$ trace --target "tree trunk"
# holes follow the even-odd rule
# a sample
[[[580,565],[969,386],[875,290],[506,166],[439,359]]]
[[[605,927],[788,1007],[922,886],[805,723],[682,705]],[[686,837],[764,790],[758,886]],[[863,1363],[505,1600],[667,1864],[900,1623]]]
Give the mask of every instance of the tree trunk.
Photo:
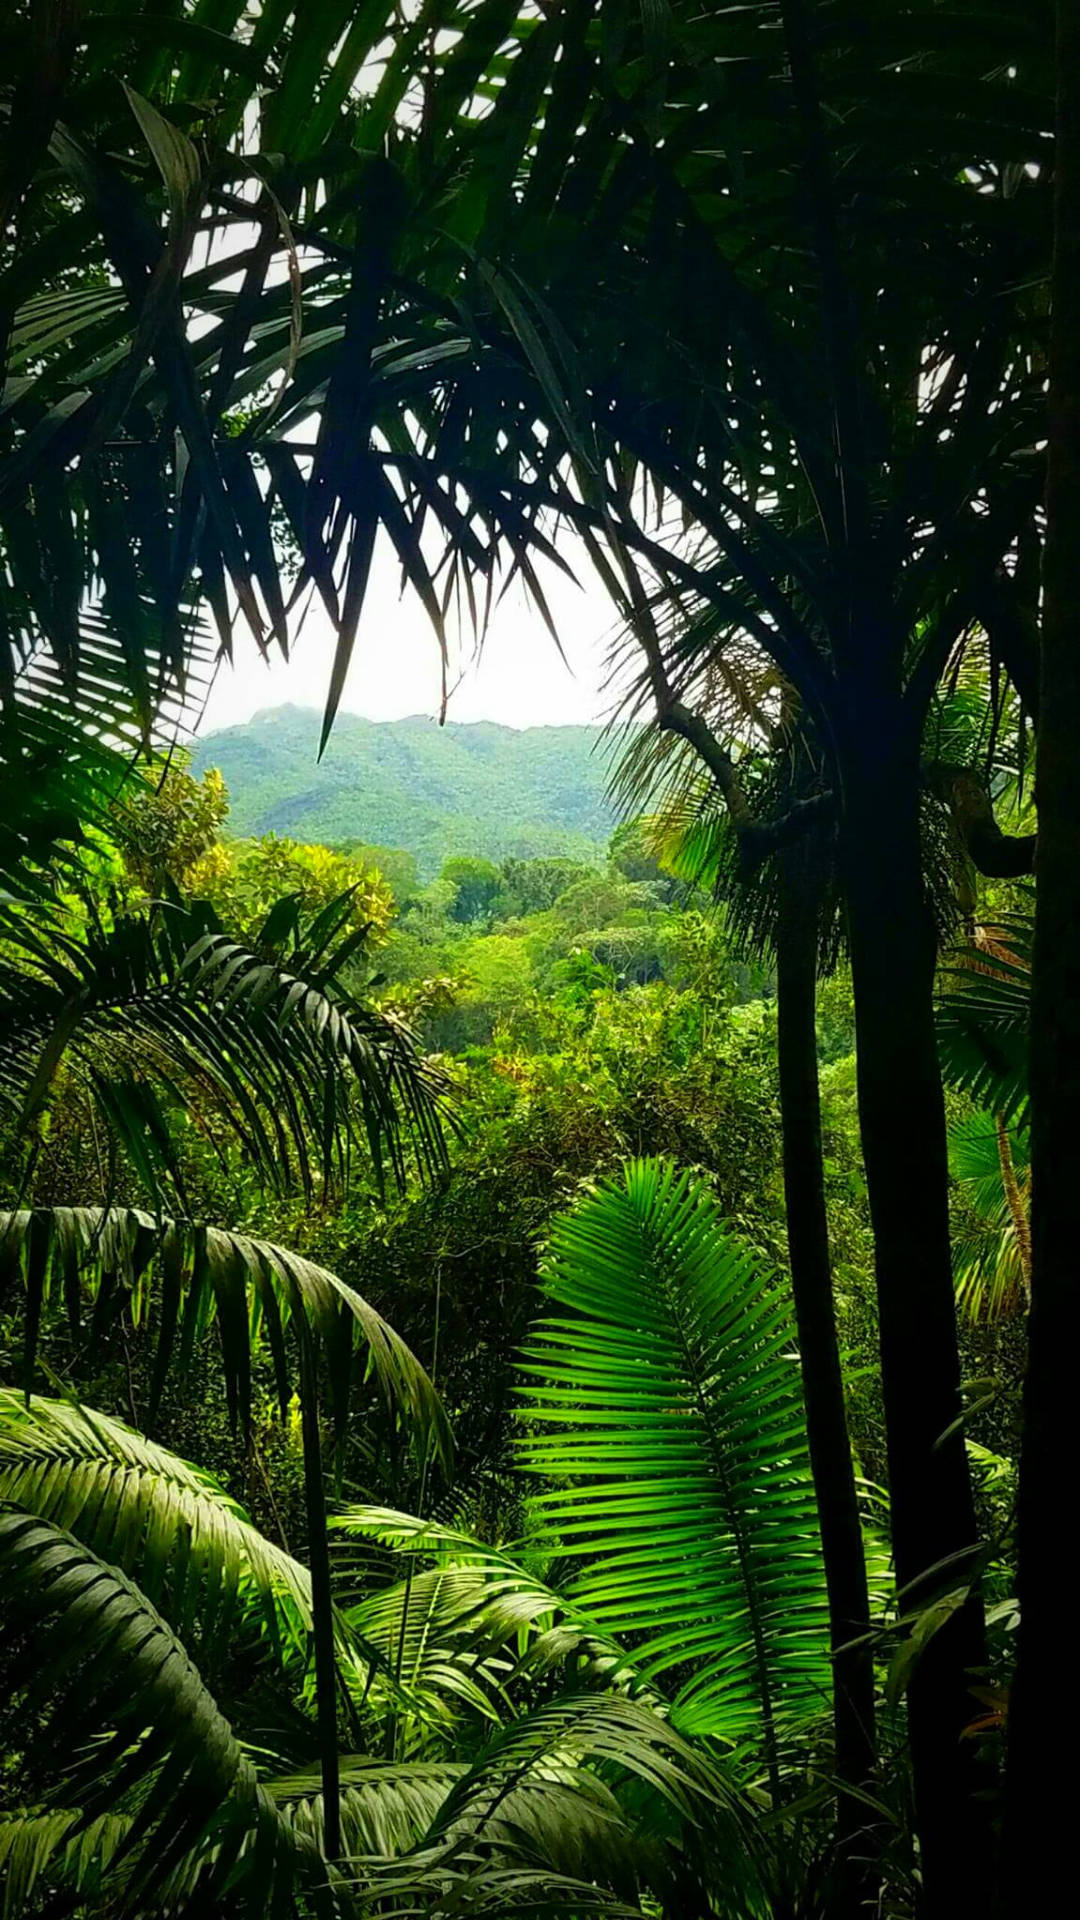
[[[318,1401],[318,1374],[314,1338],[305,1321],[298,1321],[305,1500],[312,1595],[312,1634],[315,1662],[316,1717],[320,1763],[323,1822],[323,1850],[326,1860],[337,1860],[341,1853],[340,1800],[340,1763],[337,1726],[337,1672],[334,1632],[331,1577]]]
[[[856,1015],[857,1074],[861,1133],[874,1236],[881,1358],[896,1574],[907,1607],[965,1579],[976,1544],[976,1522],[962,1433],[942,1439],[961,1411],[959,1362],[950,1251],[945,1117],[933,1022],[934,935],[923,892],[918,805],[918,741],[903,720],[899,700],[881,694],[860,702],[859,725],[843,748],[843,851]],[[990,1902],[986,1807],[977,1800],[976,1749],[961,1737],[975,1711],[969,1675],[984,1659],[981,1606],[971,1599],[932,1637],[916,1667],[908,1694],[910,1748],[926,1920],[950,1920],[984,1911]]]
[[[1041,679],[1036,774],[1038,806],[1037,895],[1032,974],[1031,1087],[1031,1166],[1032,1295],[1019,1498],[1019,1590],[1021,1606],[1017,1669],[1010,1703],[1001,1915],[1065,1913],[1076,1903],[1075,1789],[1070,1765],[1052,1758],[1066,1732],[1062,1694],[1070,1670],[1072,1633],[1066,1572],[1074,1534],[1075,1371],[1080,1325],[1080,764],[1076,733],[1080,704],[1080,3],[1058,0],[1054,258],[1052,275],[1046,540],[1044,553]]]
[[[1016,1172],[1007,1122],[999,1113],[995,1118],[995,1124],[999,1164],[1006,1203],[1012,1224],[1020,1267],[1024,1302],[1029,1308],[1031,1300],[1031,1240],[1028,1204]]]
[[[866,1568],[836,1328],[824,1188],[816,1034],[816,991],[820,883],[814,871],[815,849],[806,839],[781,853],[779,865],[780,906],[777,945],[778,1051],[788,1249],[800,1348],[810,1456],[820,1518],[828,1594],[834,1681],[835,1770],[839,1781],[866,1790],[874,1768],[874,1684]],[[867,1888],[867,1846],[856,1837],[865,1832],[868,1817],[865,1802],[840,1791],[836,1820],[844,1864],[839,1914],[860,1913]]]

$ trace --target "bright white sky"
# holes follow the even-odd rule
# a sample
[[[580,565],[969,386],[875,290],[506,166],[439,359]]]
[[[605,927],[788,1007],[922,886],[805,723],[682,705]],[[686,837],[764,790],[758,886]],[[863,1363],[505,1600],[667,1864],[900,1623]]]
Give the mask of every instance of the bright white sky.
[[[611,603],[585,559],[578,588],[551,566],[540,577],[570,667],[562,662],[540,614],[530,607],[517,579],[493,614],[479,664],[471,663],[471,639],[465,635],[464,676],[452,695],[447,718],[460,721],[489,720],[516,727],[592,722],[608,718],[614,698],[607,681],[607,657],[615,625]],[[390,549],[378,549],[341,707],[378,721],[439,712],[440,666],[437,644],[425,614],[411,588],[399,593],[400,570]],[[234,666],[221,666],[198,732],[205,733],[246,721],[261,709],[289,703],[321,708],[325,700],[333,654],[333,630],[316,597],[286,663],[275,650],[266,664],[239,622]]]

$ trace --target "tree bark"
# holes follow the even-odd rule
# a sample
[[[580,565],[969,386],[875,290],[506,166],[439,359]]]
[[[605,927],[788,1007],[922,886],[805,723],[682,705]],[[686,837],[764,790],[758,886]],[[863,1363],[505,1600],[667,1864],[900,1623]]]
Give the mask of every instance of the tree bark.
[[[869,1874],[868,1848],[860,1840],[869,1820],[864,1800],[843,1793],[843,1784],[868,1789],[875,1761],[873,1669],[866,1568],[835,1318],[824,1184],[816,1032],[816,994],[820,881],[814,870],[815,848],[805,841],[780,855],[777,949],[778,1051],[788,1249],[800,1349],[809,1447],[821,1527],[829,1605],[834,1694],[835,1772],[841,1785],[837,1809],[837,1829],[843,1862],[838,1916],[863,1912]]]
[[[1026,1305],[1030,1308],[1031,1294],[1031,1244],[1030,1221],[1027,1201],[1016,1172],[1007,1122],[999,1113],[995,1118],[995,1125],[999,1163],[1006,1202],[1013,1228],[1021,1272],[1022,1287]]]
[[[326,1860],[336,1860],[341,1854],[340,1800],[340,1762],[337,1728],[337,1671],[334,1638],[332,1591],[318,1403],[318,1373],[314,1337],[304,1320],[298,1320],[300,1363],[301,1409],[305,1499],[311,1584],[316,1693],[316,1712],[320,1765],[323,1823],[323,1850]]]
[[[962,1409],[949,1231],[945,1116],[933,1021],[934,935],[923,891],[918,806],[918,739],[902,715],[900,697],[864,688],[857,721],[844,745],[842,841],[856,1016],[857,1079],[862,1140],[874,1236],[881,1358],[896,1573],[907,1607],[929,1599],[944,1585],[961,1585],[976,1547],[976,1524],[964,1442],[959,1430],[942,1440]],[[933,1636],[917,1664],[908,1693],[910,1748],[926,1920],[951,1920],[985,1911],[990,1895],[990,1858],[974,1745],[961,1737],[975,1710],[969,1676],[984,1660],[981,1606],[972,1598]]]
[[[1080,763],[1076,735],[1080,704],[1080,2],[1058,0],[1054,258],[1052,268],[1047,491],[1036,781],[1039,823],[1031,1027],[1031,1167],[1032,1294],[1019,1497],[1019,1590],[1021,1610],[1016,1673],[1010,1702],[1000,1915],[1065,1913],[1075,1904],[1077,1880],[1073,1769],[1060,1759],[1063,1677],[1069,1673],[1071,1630],[1065,1573],[1075,1529],[1075,1495],[1070,1485],[1075,1444],[1074,1376],[1080,1329],[1080,1157],[1077,1128],[1080,1111]]]

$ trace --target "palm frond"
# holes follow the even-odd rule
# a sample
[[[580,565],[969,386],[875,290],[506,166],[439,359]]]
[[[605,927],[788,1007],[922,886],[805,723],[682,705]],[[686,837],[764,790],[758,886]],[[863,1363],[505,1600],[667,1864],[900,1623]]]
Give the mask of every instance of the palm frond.
[[[63,1066],[104,1115],[161,1205],[160,1171],[179,1175],[158,1093],[191,1105],[213,1134],[213,1118],[237,1138],[265,1179],[280,1187],[295,1178],[310,1188],[312,1159],[326,1178],[347,1175],[357,1116],[379,1174],[386,1160],[402,1180],[410,1143],[425,1170],[443,1164],[444,1082],[421,1056],[406,1026],[352,996],[341,984],[340,973],[356,950],[357,931],[344,928],[349,901],[334,902],[286,964],[280,957],[252,951],[225,936],[212,910],[204,905],[156,904],[147,915],[123,915],[106,928],[91,925],[81,936],[21,919],[11,925],[0,989],[0,1099],[24,1126],[46,1105]]]
[[[460,1741],[465,1713],[482,1723],[500,1722],[509,1708],[502,1688],[511,1664],[499,1655],[497,1643],[475,1631],[478,1610],[483,1606],[484,1577],[473,1568],[450,1565],[413,1573],[401,1582],[376,1591],[346,1613],[350,1624],[366,1643],[378,1650],[384,1670],[392,1679],[392,1693],[387,1693],[385,1707],[396,1707],[395,1718],[404,1751],[436,1751],[440,1733],[450,1753]],[[377,1702],[382,1689],[376,1676],[370,1689]]]
[[[936,1009],[938,1047],[944,1078],[966,1093],[977,1106],[1002,1115],[1006,1123],[1024,1125],[1028,1102],[1028,1038],[1030,1019],[1030,920],[1018,916],[997,930],[984,928],[981,942],[951,958]]]
[[[340,1807],[343,1851],[352,1858],[392,1860],[418,1846],[438,1816],[450,1787],[463,1770],[461,1764],[423,1760],[389,1762],[348,1755],[342,1757]],[[316,1846],[322,1846],[323,1826],[321,1778],[317,1770],[267,1778],[264,1789],[275,1804],[281,1808],[297,1831],[310,1837]]]
[[[446,1418],[429,1377],[403,1341],[360,1294],[325,1269],[274,1244],[212,1227],[196,1226],[132,1209],[40,1209],[0,1214],[0,1299],[13,1283],[24,1286],[24,1362],[28,1384],[32,1376],[43,1310],[58,1292],[76,1338],[84,1336],[84,1305],[92,1305],[91,1336],[121,1317],[140,1319],[153,1304],[159,1328],[151,1393],[151,1418],[170,1366],[184,1362],[210,1325],[217,1324],[229,1410],[245,1425],[250,1421],[252,1351],[264,1343],[272,1359],[282,1409],[287,1411],[291,1377],[285,1337],[291,1323],[303,1324],[325,1361],[334,1412],[339,1425],[347,1419],[355,1360],[361,1354],[390,1414],[404,1421],[420,1445],[447,1466],[453,1453]]]
[[[0,1813],[0,1886],[3,1890],[2,1920],[17,1920],[31,1908],[38,1883],[77,1891],[82,1900],[93,1900],[100,1894],[112,1860],[130,1832],[133,1817],[121,1814],[103,1814],[87,1822],[77,1809],[36,1807]]]
[[[671,1740],[661,1721],[643,1719],[633,1739],[626,1718],[597,1714],[594,1696],[569,1701],[553,1735],[551,1718],[529,1716],[516,1723],[512,1760],[504,1747],[485,1752],[472,1767],[461,1761],[343,1759],[341,1805],[343,1845],[362,1881],[381,1862],[410,1862],[429,1885],[471,1860],[479,1896],[494,1870],[545,1872],[558,1884],[576,1882],[632,1902],[646,1889],[659,1897],[671,1892],[676,1878],[668,1845],[687,1817],[680,1801],[668,1831],[653,1797],[627,1791],[627,1777],[638,1780],[637,1763],[647,1770],[654,1795],[658,1747]],[[268,1780],[265,1789],[301,1832],[321,1844],[322,1812],[318,1775],[310,1772]],[[738,1866],[733,1878],[744,1885],[750,1876],[745,1837],[734,1798],[720,1817]],[[701,1797],[697,1818],[716,1818],[716,1783],[697,1773],[688,1798]],[[369,1894],[385,1897],[387,1876],[377,1874],[369,1883]],[[629,1755],[620,1782],[617,1756]],[[673,1794],[673,1780],[663,1775],[664,1793]],[[577,1741],[565,1731],[576,1725]]]
[[[829,1686],[824,1580],[791,1319],[782,1291],[763,1265],[724,1229],[704,1184],[660,1162],[630,1162],[621,1180],[602,1188],[557,1223],[543,1275],[544,1293],[560,1312],[540,1322],[525,1353],[527,1418],[544,1429],[521,1442],[524,1464],[554,1484],[533,1497],[541,1544],[577,1563],[564,1589],[606,1631],[633,1637],[636,1663],[645,1677],[673,1677],[677,1726],[738,1742],[763,1732],[771,1768],[786,1729],[821,1712]]]
[[[456,1576],[440,1588],[441,1628],[447,1647],[466,1651],[474,1658],[502,1654],[513,1670],[509,1685],[523,1675],[571,1662],[580,1679],[587,1671],[609,1687],[619,1686],[655,1704],[666,1705],[658,1691],[645,1683],[635,1669],[633,1656],[564,1593],[521,1564],[511,1548],[497,1549],[454,1527],[394,1510],[353,1504],[329,1522],[335,1533],[374,1541],[409,1560],[433,1560],[437,1571]],[[386,1616],[384,1630],[391,1646],[400,1647],[404,1612],[417,1575],[378,1595]],[[498,1666],[491,1677],[503,1687],[506,1668]]]
[[[115,748],[72,724],[71,717],[58,703],[38,702],[31,714],[20,713],[16,720],[8,709],[0,710],[0,908],[6,925],[18,926],[10,906],[46,903],[55,892],[58,880],[77,876],[90,829],[103,826],[127,773],[128,759]]]
[[[307,1569],[262,1534],[213,1477],[108,1415],[68,1402],[25,1396],[0,1388],[0,1499],[70,1532],[90,1550],[131,1577],[189,1647],[199,1647],[203,1665],[226,1652],[230,1622],[237,1609],[261,1614],[276,1653],[281,1648],[305,1651],[312,1620],[311,1583]]]
[[[1026,1177],[1030,1166],[1026,1130],[1017,1126],[1007,1127],[1002,1117],[977,1110],[950,1123],[948,1139],[950,1172],[967,1204],[965,1217],[953,1237],[954,1275],[958,1303],[963,1313],[973,1321],[994,1320],[1024,1307],[1029,1294],[1030,1230],[1027,1221]]]
[[[253,1767],[178,1638],[136,1585],[64,1530],[29,1514],[0,1509],[0,1582],[6,1599],[0,1625],[0,1646],[9,1657],[32,1641],[35,1657],[20,1662],[16,1685],[31,1727],[30,1746],[34,1767],[55,1780],[63,1804],[79,1806],[79,1827],[136,1804],[135,1818],[110,1862],[114,1870],[125,1865],[125,1897],[132,1902],[151,1900],[185,1856],[216,1837],[207,1872],[210,1888],[234,1874],[236,1911],[248,1911],[247,1892],[254,1891],[253,1910],[271,1873],[285,1892],[292,1876],[303,1869],[325,1883],[323,1863],[279,1815],[258,1783]]]
[[[724,1860],[723,1890],[718,1894],[717,1911],[743,1912],[755,1877],[744,1802],[714,1763],[683,1739],[656,1709],[618,1695],[599,1692],[559,1695],[497,1730],[452,1788],[428,1837],[428,1845],[440,1838],[471,1849],[512,1841],[560,1875],[604,1880],[624,1898],[648,1886],[661,1898],[671,1895],[674,1878],[664,1844],[678,1833],[685,1848],[688,1879],[695,1830],[707,1826],[716,1855]]]

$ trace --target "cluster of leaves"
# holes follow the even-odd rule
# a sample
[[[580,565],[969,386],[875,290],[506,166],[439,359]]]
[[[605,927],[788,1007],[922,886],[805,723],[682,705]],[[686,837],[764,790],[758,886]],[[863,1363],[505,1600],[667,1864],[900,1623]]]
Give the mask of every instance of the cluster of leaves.
[[[340,1763],[341,1848],[364,1863],[358,1880],[326,1859],[325,1775],[314,1773],[310,1659],[316,1604],[309,1572],[260,1533],[215,1480],[117,1421],[74,1403],[0,1394],[0,1571],[7,1599],[0,1653],[15,1681],[7,1736],[36,1798],[0,1820],[6,1910],[65,1883],[91,1902],[115,1889],[144,1908],[195,1896],[255,1915],[272,1896],[276,1910],[349,1914],[400,1890],[440,1911],[477,1872],[491,1911],[524,1911],[538,1894],[569,1912],[697,1885],[731,1915],[764,1912],[763,1863],[747,1823],[762,1711],[774,1795],[792,1733],[817,1723],[823,1674],[792,1667],[792,1647],[813,1645],[824,1595],[812,1499],[805,1490],[798,1390],[781,1292],[726,1236],[705,1193],[661,1163],[641,1163],[569,1216],[553,1249],[547,1291],[580,1332],[566,1346],[561,1319],[542,1324],[527,1365],[535,1416],[556,1420],[557,1477],[580,1473],[582,1440],[566,1416],[640,1311],[669,1328],[655,1392],[699,1409],[677,1467],[665,1442],[669,1494],[657,1496],[676,1532],[676,1497],[698,1513],[701,1552],[725,1585],[725,1604],[642,1643],[642,1626],[668,1587],[663,1565],[652,1562],[653,1602],[624,1577],[631,1543],[601,1489],[619,1483],[628,1439],[642,1416],[627,1403],[593,1434],[592,1495],[566,1508],[540,1500],[536,1523],[549,1535],[547,1578],[467,1532],[371,1507],[347,1507],[335,1524],[344,1539],[404,1551],[411,1567],[401,1583],[372,1590],[369,1561],[351,1550],[339,1568],[333,1664],[361,1748]],[[423,1451],[446,1449],[439,1406],[409,1352],[356,1294],[293,1255],[234,1236],[204,1236],[191,1255],[170,1226],[151,1310],[163,1330],[182,1322],[186,1348],[212,1304],[220,1330],[226,1385],[245,1420],[248,1337],[234,1310],[236,1284],[253,1286],[283,1368],[282,1328],[320,1337],[333,1379],[342,1381],[336,1344],[343,1326],[356,1324],[378,1378]],[[62,1276],[69,1307],[87,1286],[95,1311],[131,1312],[155,1253],[153,1222],[114,1215],[97,1219],[45,1215],[3,1220],[6,1272],[37,1299],[27,1324],[48,1311],[50,1273]],[[669,1705],[656,1682],[674,1663],[692,1675]],[[586,1551],[593,1575],[551,1576],[566,1554]],[[754,1475],[754,1501],[737,1491],[740,1471]],[[633,1290],[613,1289],[612,1257]],[[734,1768],[716,1762],[725,1748],[742,1756]]]

